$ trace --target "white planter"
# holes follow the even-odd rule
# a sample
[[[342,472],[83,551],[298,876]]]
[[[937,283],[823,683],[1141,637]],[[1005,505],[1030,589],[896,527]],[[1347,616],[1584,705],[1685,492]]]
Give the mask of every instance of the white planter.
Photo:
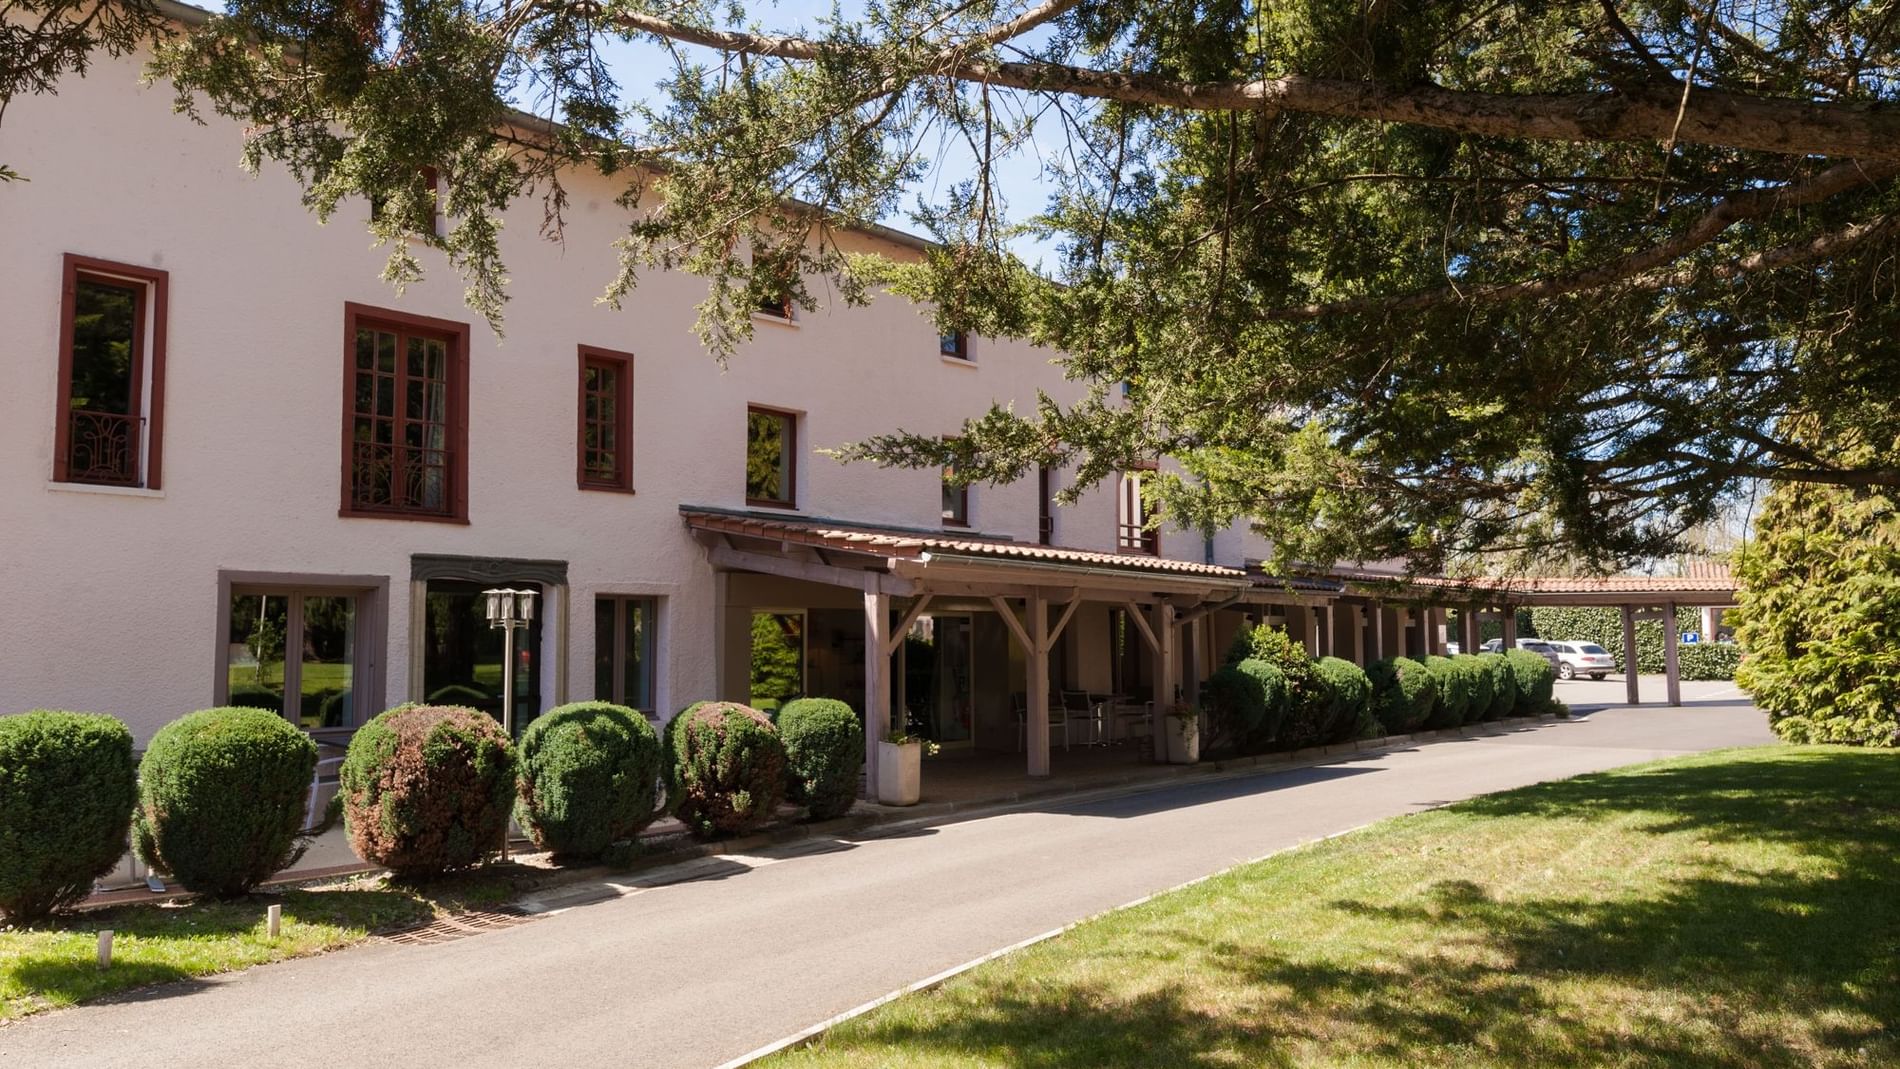
[[[1198,762],[1199,738],[1199,717],[1184,718],[1170,715],[1165,717],[1167,725],[1167,753],[1169,764],[1193,764]]]
[[[880,805],[907,806],[917,804],[921,791],[921,759],[923,747],[921,743],[894,744],[887,742],[878,742],[876,797]]]

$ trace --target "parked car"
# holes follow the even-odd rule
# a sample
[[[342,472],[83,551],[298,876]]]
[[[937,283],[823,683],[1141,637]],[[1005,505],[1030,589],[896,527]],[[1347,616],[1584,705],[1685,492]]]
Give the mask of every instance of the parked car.
[[[1515,648],[1521,649],[1538,654],[1546,659],[1561,674],[1561,665],[1559,656],[1549,643],[1537,638],[1521,638],[1515,644]],[[1502,638],[1494,638],[1481,643],[1478,653],[1500,653],[1504,651]]]
[[[1587,675],[1594,680],[1602,680],[1615,669],[1615,660],[1602,646],[1591,642],[1551,641],[1547,644],[1552,647],[1559,659],[1556,667],[1559,678],[1566,680],[1572,679],[1579,675]]]

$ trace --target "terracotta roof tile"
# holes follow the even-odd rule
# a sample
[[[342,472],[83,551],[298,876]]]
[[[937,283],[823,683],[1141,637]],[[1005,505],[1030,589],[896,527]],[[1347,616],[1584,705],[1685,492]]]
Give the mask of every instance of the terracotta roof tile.
[[[1212,564],[1133,554],[1115,554],[991,538],[888,528],[826,519],[795,517],[778,518],[704,507],[682,506],[680,512],[691,528],[853,552],[867,552],[886,557],[917,559],[927,554],[947,554],[1235,580],[1248,578],[1244,571]]]

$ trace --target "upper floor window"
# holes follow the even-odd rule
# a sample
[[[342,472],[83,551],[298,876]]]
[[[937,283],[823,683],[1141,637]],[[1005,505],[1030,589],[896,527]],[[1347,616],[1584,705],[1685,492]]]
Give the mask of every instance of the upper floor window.
[[[1118,549],[1122,551],[1159,555],[1159,530],[1148,525],[1152,516],[1145,503],[1142,491],[1142,479],[1157,469],[1157,465],[1150,462],[1123,474],[1118,490]]]
[[[956,469],[952,467],[945,467],[942,472],[942,522],[948,526],[969,526],[970,490],[968,484],[955,481]]]
[[[67,254],[64,258],[56,432],[54,481],[159,489],[163,403],[166,305],[168,277],[165,272]]]
[[[467,518],[467,401],[468,329],[466,325],[347,304],[345,336],[349,339],[344,434],[343,515],[391,515],[463,521]]]
[[[760,295],[755,310],[760,314],[790,322],[795,320],[793,293],[798,263],[793,256],[775,254],[754,256],[754,268]]]
[[[434,166],[425,166],[416,171],[417,198],[405,207],[408,213],[404,228],[411,234],[441,237],[446,236],[447,226],[441,207],[441,183],[439,171]],[[380,219],[388,209],[388,203],[380,198],[371,201],[372,218]]]
[[[1038,468],[1038,543],[1046,546],[1054,544],[1055,513],[1054,490],[1054,470],[1044,464]]]
[[[967,333],[962,331],[947,332],[940,335],[940,353],[943,357],[967,360],[971,359],[969,347],[969,341]]]
[[[778,507],[795,507],[796,458],[797,454],[797,416],[791,413],[752,406],[747,413],[746,497],[748,504]]]
[[[580,383],[578,447],[578,485],[584,489],[629,491],[633,490],[631,462],[632,442],[632,355],[584,346],[580,347]]]

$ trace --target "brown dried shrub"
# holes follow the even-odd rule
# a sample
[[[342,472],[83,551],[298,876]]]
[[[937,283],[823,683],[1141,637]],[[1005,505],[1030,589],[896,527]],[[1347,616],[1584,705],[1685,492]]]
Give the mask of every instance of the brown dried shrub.
[[[354,736],[339,775],[348,838],[358,857],[407,878],[426,877],[472,866],[502,843],[515,791],[514,748],[492,716],[464,707],[407,705],[387,711],[366,724]]]

